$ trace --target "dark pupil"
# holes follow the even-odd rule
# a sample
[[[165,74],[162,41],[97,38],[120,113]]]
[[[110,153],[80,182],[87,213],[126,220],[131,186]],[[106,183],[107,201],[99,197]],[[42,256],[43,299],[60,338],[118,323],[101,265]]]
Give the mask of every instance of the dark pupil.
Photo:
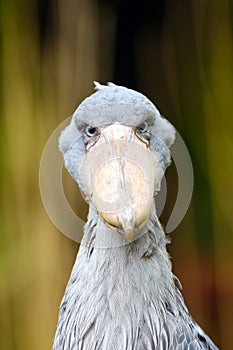
[[[89,136],[94,136],[94,135],[96,132],[96,128],[94,127],[87,127],[86,130],[86,134]]]
[[[147,130],[147,123],[145,122],[141,124],[138,126],[138,129],[142,132],[146,132]]]

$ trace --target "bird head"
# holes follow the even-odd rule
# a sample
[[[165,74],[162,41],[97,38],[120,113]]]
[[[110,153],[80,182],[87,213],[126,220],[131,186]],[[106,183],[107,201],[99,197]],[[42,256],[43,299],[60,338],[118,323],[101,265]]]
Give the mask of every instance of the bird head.
[[[175,129],[167,120],[163,118],[152,102],[142,94],[130,89],[110,83],[106,86],[95,83],[97,91],[82,102],[75,111],[70,123],[62,133],[59,140],[59,146],[64,156],[65,167],[77,183],[85,199],[90,205],[95,207],[97,213],[106,226],[122,234],[130,241],[145,225],[152,211],[154,197],[159,190],[161,181],[165,171],[170,162],[170,154],[169,149],[175,138]]]

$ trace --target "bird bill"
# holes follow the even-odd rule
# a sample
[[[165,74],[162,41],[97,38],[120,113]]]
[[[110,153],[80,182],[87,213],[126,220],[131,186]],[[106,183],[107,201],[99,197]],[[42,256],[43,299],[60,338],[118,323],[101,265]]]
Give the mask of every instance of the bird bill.
[[[82,163],[81,168],[85,177],[89,195],[87,201],[94,203],[99,215],[106,225],[112,229],[124,234],[128,240],[132,240],[135,234],[139,232],[146,223],[150,215],[153,201],[154,191],[154,159],[152,154],[148,147],[135,135],[133,128],[119,124],[115,124],[101,129],[101,135],[96,144],[91,147]]]

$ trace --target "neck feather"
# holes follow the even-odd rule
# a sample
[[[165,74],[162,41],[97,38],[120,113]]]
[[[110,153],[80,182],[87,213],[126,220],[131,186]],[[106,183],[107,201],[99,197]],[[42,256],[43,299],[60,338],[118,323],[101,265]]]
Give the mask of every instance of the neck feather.
[[[74,325],[78,325],[78,339],[86,339],[88,344],[94,344],[97,338],[106,342],[106,347],[101,343],[102,348],[109,348],[109,344],[113,341],[117,348],[121,348],[122,344],[140,344],[141,338],[135,339],[135,335],[140,331],[153,335],[153,344],[158,348],[158,341],[165,323],[168,309],[176,316],[178,314],[176,296],[176,290],[169,257],[166,248],[167,239],[156,217],[154,208],[144,230],[135,241],[128,243],[118,234],[106,228],[95,212],[91,209],[84,231],[84,235],[61,306],[59,325],[57,329],[57,334],[61,334],[68,327],[73,330]]]
[[[143,294],[146,299],[157,300],[156,310],[161,313],[165,307],[165,305],[175,301],[175,292],[174,277],[171,270],[171,264],[169,256],[166,249],[166,245],[169,241],[167,238],[157,217],[155,207],[153,207],[150,217],[145,227],[135,238],[134,242],[128,242],[122,235],[107,228],[98,215],[94,207],[90,207],[88,219],[84,229],[84,235],[80,249],[80,254],[83,254],[90,268],[92,264],[92,271],[97,272],[97,278],[96,283],[100,283],[101,278],[106,288],[118,288],[116,286],[121,279],[121,290],[120,294],[124,294],[124,301],[133,300],[132,295],[134,292],[140,294],[143,285]]]

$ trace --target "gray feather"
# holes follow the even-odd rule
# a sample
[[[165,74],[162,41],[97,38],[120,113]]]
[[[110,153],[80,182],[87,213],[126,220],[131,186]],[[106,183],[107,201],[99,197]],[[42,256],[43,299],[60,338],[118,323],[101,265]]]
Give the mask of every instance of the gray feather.
[[[190,316],[179,290],[174,283],[174,277],[171,270],[171,264],[165,248],[166,239],[162,230],[154,224],[156,221],[155,212],[153,212],[149,221],[150,231],[138,240],[123,247],[104,249],[93,248],[91,255],[87,243],[81,245],[60,309],[59,320],[54,341],[53,349],[58,350],[60,345],[63,350],[72,349],[122,349],[126,350],[137,349],[209,349],[213,350],[217,348]],[[154,253],[148,257],[141,256],[140,252],[142,246],[151,250],[152,241],[154,245]],[[90,223],[85,228],[85,233],[91,227]],[[155,226],[152,233],[151,225]],[[112,236],[111,231],[107,233]],[[96,221],[96,217],[92,219]]]
[[[218,349],[191,317],[185,305],[179,288],[180,284],[177,278],[172,274],[171,263],[166,248],[168,240],[157,218],[154,206],[149,219],[139,238],[132,242],[127,242],[123,236],[108,229],[98,215],[94,206],[90,203],[88,220],[84,228],[84,235],[60,308],[59,317],[53,344],[53,350],[94,350],[157,350],[206,349],[213,350]],[[65,165],[85,196],[85,187],[79,173],[79,165],[83,156],[86,152],[82,134],[85,125],[100,126],[118,122],[128,125],[136,125],[145,120],[149,123],[151,137],[150,150],[158,155],[160,167],[157,172],[157,189],[159,189],[160,183],[166,169],[170,162],[170,155],[169,148],[175,137],[175,131],[172,125],[162,117],[154,105],[143,95],[131,90],[111,84],[105,87],[96,82],[97,92],[83,101],[74,113],[71,123],[63,132],[59,142],[59,146],[64,156]]]

